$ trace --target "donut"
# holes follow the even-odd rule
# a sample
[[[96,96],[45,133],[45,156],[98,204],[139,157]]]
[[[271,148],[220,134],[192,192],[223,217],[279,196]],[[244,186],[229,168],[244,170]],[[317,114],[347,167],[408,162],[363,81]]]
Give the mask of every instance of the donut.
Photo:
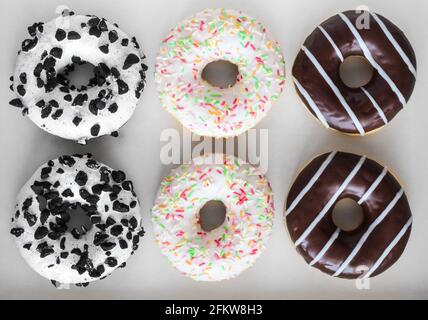
[[[190,17],[177,25],[163,41],[156,62],[155,79],[162,106],[186,127],[198,135],[223,138],[236,136],[255,126],[269,111],[282,92],[285,82],[285,63],[279,45],[269,34],[261,22],[241,12],[228,9],[207,9]],[[223,88],[212,85],[203,79],[202,72],[207,65],[216,61],[227,61],[239,69],[235,85]]]
[[[309,111],[326,127],[351,135],[363,135],[383,127],[395,117],[408,101],[414,88],[416,80],[416,58],[410,43],[402,31],[386,18],[373,12],[363,11],[346,11],[330,18],[317,27],[306,39],[295,60],[292,72],[296,91]],[[347,58],[352,56],[363,57],[368,61],[373,69],[373,76],[366,85],[356,88],[351,88],[345,85],[340,76],[339,70],[342,63]],[[369,25],[367,29],[359,25],[364,14],[368,17]]]
[[[117,130],[127,122],[133,113],[145,85],[145,73],[147,68],[143,61],[144,57],[135,39],[128,36],[117,25],[92,15],[75,15],[71,12],[46,23],[36,23],[28,28],[30,38],[24,40],[19,51],[11,88],[18,96],[9,103],[21,109],[23,114],[28,116],[37,126],[50,133],[63,138],[83,143],[92,138],[108,134],[117,135]],[[70,83],[67,75],[74,65],[91,64],[94,68],[94,77],[90,79],[88,85],[78,88]]]
[[[332,276],[349,279],[375,277],[389,268],[398,260],[406,246],[411,231],[412,217],[407,198],[401,185],[387,169],[376,162],[363,156],[342,152],[331,152],[314,158],[299,174],[288,193],[285,213],[287,226],[292,240],[297,250],[308,264]],[[332,218],[332,211],[338,201],[347,198],[354,200],[361,206],[364,218],[359,227],[351,231],[345,231],[335,225]]]
[[[65,288],[71,284],[83,286],[109,275],[117,268],[124,267],[128,258],[137,250],[140,239],[144,234],[140,214],[140,206],[131,181],[127,180],[124,171],[112,169],[87,155],[62,156],[41,166],[19,192],[12,222],[11,234],[15,237],[18,249],[25,260],[37,273],[50,280],[56,287]],[[76,221],[76,216],[80,213],[84,218]]]
[[[274,206],[272,190],[268,181],[256,168],[233,156],[219,154],[213,155],[208,154],[197,158],[175,169],[163,179],[152,212],[152,219],[156,241],[173,266],[183,274],[197,281],[218,281],[228,279],[236,276],[252,265],[262,252],[272,231],[274,215]],[[221,202],[225,209],[225,218],[223,224],[215,229],[207,231],[201,227],[201,209],[211,201]]]

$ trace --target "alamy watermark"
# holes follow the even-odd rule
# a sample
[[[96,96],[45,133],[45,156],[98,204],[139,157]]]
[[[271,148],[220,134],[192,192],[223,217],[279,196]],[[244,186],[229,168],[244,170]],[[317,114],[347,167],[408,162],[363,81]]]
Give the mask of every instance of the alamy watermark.
[[[160,160],[162,164],[166,165],[187,163],[203,155],[207,155],[212,154],[212,157],[204,157],[205,163],[222,164],[223,160],[222,154],[233,155],[257,167],[262,174],[267,173],[269,163],[268,154],[269,136],[268,129],[251,129],[237,137],[226,139],[216,139],[209,137],[202,137],[192,133],[188,130],[183,128],[181,132],[177,129],[169,128],[162,131],[160,135],[160,141],[165,143],[160,150]]]
[[[370,28],[370,10],[368,6],[364,5],[359,5],[354,11],[360,15],[357,18],[355,23],[358,30],[369,30]]]

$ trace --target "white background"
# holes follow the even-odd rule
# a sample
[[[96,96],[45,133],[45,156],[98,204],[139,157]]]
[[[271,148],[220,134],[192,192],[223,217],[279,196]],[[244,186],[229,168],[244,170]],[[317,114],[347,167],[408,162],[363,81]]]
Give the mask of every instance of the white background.
[[[123,0],[29,1],[31,0],[0,1],[0,95],[1,99],[0,120],[0,298],[85,299],[111,298],[128,299],[253,298],[257,299],[344,298],[368,299],[377,298],[428,298],[428,223],[427,206],[428,156],[427,147],[428,29],[426,25],[428,2],[416,0],[399,1],[386,0],[364,1],[371,9],[389,18],[403,30],[414,47],[418,62],[418,78],[413,96],[405,109],[385,129],[363,138],[348,137],[323,128],[303,107],[293,88],[290,76],[292,64],[302,42],[319,23],[337,12],[354,8],[362,3],[358,1],[330,0],[317,1],[301,0],[276,1],[272,0],[203,1],[197,0]],[[153,79],[154,63],[161,41],[172,27],[187,16],[205,8],[221,6],[239,9],[261,20],[281,45],[287,63],[287,86],[279,101],[257,128],[269,128],[269,170],[267,175],[273,186],[277,211],[273,235],[265,251],[255,265],[235,279],[218,283],[206,283],[196,282],[181,275],[171,267],[154,242],[150,216],[150,210],[161,179],[171,168],[160,163],[159,152],[164,143],[160,142],[160,132],[166,128],[181,128],[178,122],[160,107]],[[46,21],[55,17],[55,7],[64,3],[78,13],[97,15],[118,23],[125,32],[136,36],[148,58],[148,84],[135,114],[122,130],[120,139],[107,137],[98,139],[84,147],[46,134],[7,103],[14,96],[9,90],[8,77],[13,73],[16,53],[26,34],[26,27],[36,21]],[[9,231],[15,198],[18,191],[39,165],[62,154],[91,151],[97,159],[113,167],[123,169],[133,181],[143,206],[144,225],[147,231],[140,248],[129,261],[126,268],[117,271],[105,280],[94,283],[85,289],[57,290],[46,280],[31,270],[19,255]],[[284,224],[282,213],[286,194],[297,171],[313,156],[335,149],[364,154],[386,165],[402,179],[414,216],[412,233],[406,250],[400,260],[388,271],[371,281],[371,290],[357,290],[353,281],[332,278],[307,265],[292,246]]]

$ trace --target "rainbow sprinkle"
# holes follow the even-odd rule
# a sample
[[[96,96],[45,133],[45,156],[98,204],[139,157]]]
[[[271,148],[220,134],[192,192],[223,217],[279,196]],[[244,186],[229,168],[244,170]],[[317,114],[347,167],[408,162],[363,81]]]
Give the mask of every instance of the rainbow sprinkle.
[[[252,265],[263,250],[272,230],[274,215],[274,207],[272,190],[267,180],[255,167],[232,156],[223,155],[223,164],[214,164],[208,161],[213,159],[213,155],[206,155],[176,169],[163,179],[155,205],[152,210],[152,219],[157,242],[163,252],[174,266],[182,273],[196,280],[207,281],[217,281],[234,277]],[[223,225],[216,229],[206,233],[201,227],[199,221],[199,210],[209,200],[219,200],[223,202],[227,209],[226,219]]]
[[[267,113],[282,91],[285,83],[285,63],[278,43],[272,39],[260,22],[238,11],[226,9],[207,9],[187,19],[174,28],[163,41],[157,58],[155,78],[163,107],[180,121],[188,129],[201,136],[226,137],[236,136],[255,126]],[[201,77],[202,70],[208,63],[219,60],[226,60],[238,66],[239,74],[236,84],[230,88],[222,89],[207,84]]]

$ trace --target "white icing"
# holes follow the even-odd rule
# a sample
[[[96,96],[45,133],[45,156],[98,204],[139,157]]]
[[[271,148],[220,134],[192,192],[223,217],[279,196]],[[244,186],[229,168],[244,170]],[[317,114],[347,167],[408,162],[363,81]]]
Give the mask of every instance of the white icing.
[[[340,228],[336,228],[335,232],[332,235],[321,250],[316,256],[316,257],[308,264],[312,266],[315,264],[321,259],[338,237],[341,231],[341,229]]]
[[[268,182],[264,176],[260,174],[256,168],[232,156],[225,156],[225,164],[205,164],[212,155],[195,159],[191,163],[180,166],[163,179],[152,213],[152,218],[156,240],[162,250],[174,267],[184,274],[196,280],[205,281],[217,281],[231,278],[236,276],[253,264],[263,250],[272,230],[274,216],[273,197],[272,191]],[[209,232],[204,232],[198,221],[199,211],[205,203],[211,200],[221,200],[227,208],[226,219],[222,226]]]
[[[363,92],[369,99],[372,104],[379,114],[385,124],[389,123],[382,109],[378,104],[376,101],[368,91],[363,87],[360,88]],[[334,41],[325,29],[321,26],[317,27],[319,28],[330,43],[331,44],[340,60],[343,62],[344,60],[343,56],[340,50],[337,46]]]
[[[400,102],[403,106],[407,103],[403,95],[396,85],[386,72],[383,69],[374,59],[371,53],[358,31],[347,17],[342,13],[338,14],[348,27],[354,36],[358,43],[366,59],[370,62],[374,69],[376,69],[380,76],[387,82],[391,89],[397,96]]]
[[[330,127],[324,116],[320,110],[319,109],[315,102],[310,95],[297,79],[293,77],[293,80],[295,84],[297,89],[305,99],[308,103],[310,108],[312,109],[316,116],[320,121],[326,128],[330,128]]]
[[[304,187],[286,210],[286,215],[290,214],[293,210],[298,204],[305,195],[313,186],[320,177],[325,170],[333,159],[337,152],[335,150],[333,153],[332,151],[321,165],[305,187]]]
[[[96,205],[98,214],[101,218],[101,224],[105,224],[108,218],[113,218],[117,223],[108,228],[106,232],[109,236],[106,241],[116,243],[115,247],[110,250],[111,255],[107,256],[105,251],[99,246],[93,245],[95,233],[102,231],[95,225],[77,241],[68,230],[57,240],[52,240],[47,236],[39,240],[35,240],[35,232],[41,225],[39,204],[36,194],[31,188],[35,181],[46,181],[53,184],[59,181],[60,185],[52,189],[59,193],[63,200],[72,203],[89,204],[79,195],[79,191],[82,187],[92,194],[92,186],[100,183],[100,170],[88,168],[86,164],[89,157],[85,156],[81,158],[73,157],[76,162],[72,167],[58,163],[58,159],[54,160],[54,164],[51,175],[46,179],[40,179],[41,171],[47,164],[42,165],[22,188],[18,195],[17,200],[16,210],[20,212],[19,217],[14,217],[13,228],[21,228],[25,231],[16,238],[17,246],[22,256],[35,271],[44,277],[59,283],[60,288],[65,287],[69,284],[80,284],[95,281],[110,274],[128,259],[134,250],[132,239],[127,239],[126,234],[131,231],[132,236],[136,236],[142,229],[139,203],[135,193],[122,189],[118,195],[117,200],[129,206],[129,212],[120,212],[113,210],[113,205],[108,192],[102,192]],[[79,256],[70,252],[73,248],[77,248],[84,252],[84,245],[88,245],[88,254],[95,268],[102,264],[106,271],[99,277],[91,277],[87,271],[81,274],[71,267],[79,261]],[[137,221],[137,229],[133,229],[123,226],[123,232],[118,236],[114,236],[110,233],[113,226],[120,225],[122,219],[130,220],[133,216]],[[22,210],[23,203],[27,198],[32,198],[32,205],[25,211],[38,217],[34,226],[29,226]],[[53,248],[54,252],[43,259],[36,249],[43,241]],[[87,172],[88,180],[84,187],[79,186],[75,181],[76,174],[80,171]],[[44,225],[50,230],[49,223],[55,223],[57,216],[51,214]],[[108,256],[117,260],[117,266],[111,267],[105,263]],[[74,197],[65,197],[61,195],[67,188],[73,192]],[[128,248],[122,249],[118,243],[119,238],[127,242]],[[65,237],[65,250],[61,249],[59,241]],[[65,251],[69,253],[67,258],[61,258],[60,253]],[[64,170],[63,175],[55,172],[60,168]],[[22,246],[31,243],[31,249],[27,249]],[[111,171],[112,169],[102,164],[97,163]],[[115,184],[110,175],[110,185]],[[136,205],[133,209],[130,204],[135,201]],[[108,212],[104,207],[108,205]],[[58,258],[60,263],[56,263]]]
[[[413,219],[411,216],[406,223],[400,231],[396,236],[389,244],[375,263],[367,273],[363,274],[363,278],[369,278],[377,269],[382,263],[388,255],[394,248],[404,235],[411,226],[412,224]]]
[[[236,136],[255,126],[268,112],[281,93],[285,83],[285,64],[279,45],[267,32],[264,26],[258,21],[241,12],[227,9],[206,9],[179,23],[163,41],[156,62],[156,71],[155,78],[162,106],[188,128],[197,134],[203,136],[226,137]],[[210,85],[202,79],[201,74],[204,67],[209,63],[218,60],[226,60],[236,65],[240,71],[236,84],[230,88],[222,89]]]
[[[365,132],[360,122],[342,94],[338,88],[328,75],[320,64],[312,53],[303,45],[302,49],[306,55],[313,64],[325,81],[330,87],[333,92],[336,96],[345,110],[348,114],[352,120],[356,128],[362,136]]]
[[[111,23],[104,20],[107,26],[108,31],[102,32],[99,38],[89,34],[89,25],[82,28],[81,23],[86,23],[95,16],[73,15],[61,19],[57,18],[43,24],[43,33],[37,32],[38,43],[35,47],[27,52],[21,51],[18,56],[14,77],[14,89],[21,85],[20,76],[24,71],[27,76],[27,82],[24,86],[26,93],[23,97],[17,93],[23,104],[28,110],[28,116],[35,124],[44,130],[58,136],[83,143],[94,137],[91,133],[91,129],[95,124],[100,126],[98,136],[106,135],[116,131],[126,123],[133,113],[137,103],[136,91],[143,80],[140,71],[144,75],[141,62],[135,64],[126,70],[123,69],[124,62],[129,54],[133,54],[142,59],[142,55],[128,36],[120,29]],[[89,99],[81,106],[73,106],[71,102],[64,100],[65,93],[60,90],[61,85],[57,85],[53,91],[46,93],[44,87],[38,88],[37,79],[33,74],[34,70],[39,63],[43,63],[41,56],[45,50],[49,54],[53,47],[61,48],[63,51],[61,59],[56,59],[55,69],[58,74],[68,65],[72,64],[71,57],[76,56],[96,66],[100,63],[104,63],[110,68],[115,67],[120,73],[120,78],[129,86],[129,91],[124,94],[119,94],[117,80],[111,75],[107,77],[107,82],[101,86],[94,86],[85,91],[80,92],[76,90],[70,92],[74,99],[78,93],[87,94]],[[52,100],[56,100],[63,111],[62,116],[56,120],[50,116],[58,109],[53,108],[51,115],[45,118],[40,117],[42,109],[35,104],[43,99],[47,103]],[[97,98],[101,89],[112,92],[112,97],[106,100],[106,107],[95,115],[88,110],[90,101]],[[77,40],[57,40],[55,36],[58,27],[68,32],[75,31],[82,37]],[[117,32],[118,40],[113,43],[109,41],[109,31],[113,31]],[[118,106],[117,112],[111,113],[107,108],[115,102]],[[109,54],[103,53],[98,47],[109,44]],[[74,125],[73,120],[76,116],[83,119],[78,126]],[[122,46],[121,41],[128,38],[129,42],[128,46]],[[44,70],[41,74],[41,78],[46,84],[46,73]]]
[[[370,235],[375,229],[384,219],[393,208],[398,201],[404,192],[402,188],[395,196],[393,199],[377,218],[373,221],[366,231],[361,237],[358,242],[355,246],[352,251],[345,260],[336,271],[333,276],[339,276],[346,268],[362,247]]]
[[[379,114],[382,119],[382,120],[386,125],[388,122],[388,121],[385,114],[384,113],[382,109],[370,93],[363,87],[361,87],[361,89],[364,93],[369,99],[372,104]]]
[[[336,202],[339,197],[354,177],[358,172],[366,160],[366,156],[362,156],[356,165],[343,182],[332,197],[323,208],[317,215],[316,217],[311,223],[304,231],[300,237],[295,241],[295,246],[299,246],[313,230],[319,222],[331,208]]]
[[[330,43],[334,49],[339,59],[343,62],[344,60],[342,53],[326,30],[320,25],[318,27]]]
[[[384,33],[385,35],[394,47],[408,67],[410,71],[416,79],[417,73],[416,69],[415,67],[393,36],[381,19],[374,13],[371,13],[371,14],[380,27]]]
[[[383,179],[387,173],[388,171],[389,170],[385,167],[380,174],[369,188],[363,195],[358,202],[359,206],[360,205],[367,200]]]

